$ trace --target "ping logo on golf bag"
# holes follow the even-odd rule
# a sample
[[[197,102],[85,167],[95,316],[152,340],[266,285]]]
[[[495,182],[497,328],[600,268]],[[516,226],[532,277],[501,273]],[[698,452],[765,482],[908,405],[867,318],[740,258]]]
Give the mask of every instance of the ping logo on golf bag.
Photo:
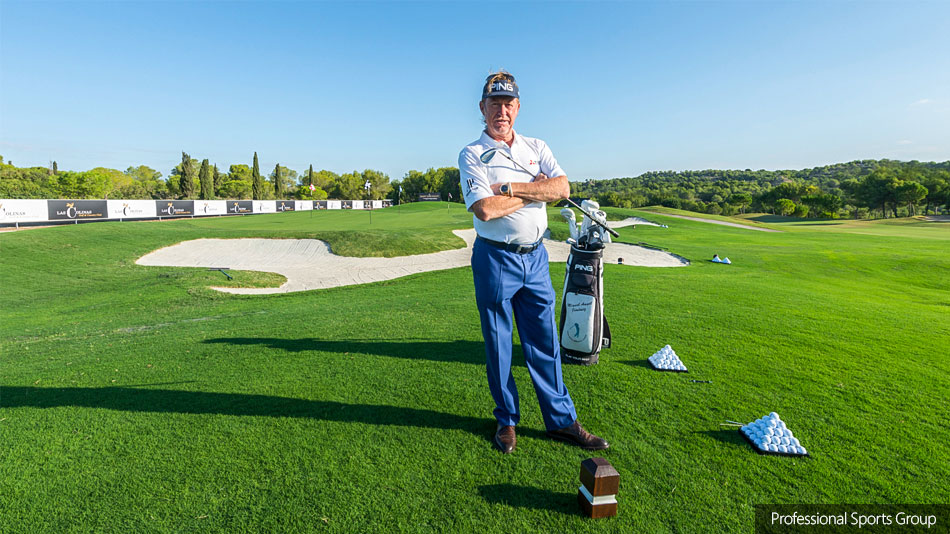
[[[602,259],[602,249],[592,250],[585,250],[572,246],[566,269],[559,327],[562,361],[566,363],[589,365],[597,363],[601,349],[609,346],[609,327],[603,314]]]

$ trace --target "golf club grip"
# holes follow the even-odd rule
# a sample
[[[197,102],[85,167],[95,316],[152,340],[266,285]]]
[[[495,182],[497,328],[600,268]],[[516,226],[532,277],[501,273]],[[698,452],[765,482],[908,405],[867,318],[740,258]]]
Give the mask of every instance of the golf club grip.
[[[592,216],[589,212],[573,201],[569,197],[564,200],[581,211],[584,215],[591,219],[594,223],[602,227],[614,237],[619,237],[619,233],[604,224],[600,223],[598,219]]]

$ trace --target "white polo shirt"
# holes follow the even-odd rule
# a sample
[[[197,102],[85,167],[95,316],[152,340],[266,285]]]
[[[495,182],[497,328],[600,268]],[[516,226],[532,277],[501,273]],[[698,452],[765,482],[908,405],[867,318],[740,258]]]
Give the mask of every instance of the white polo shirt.
[[[521,136],[515,132],[510,151],[512,158],[531,172],[530,174],[517,166],[501,154],[496,154],[488,164],[480,162],[480,156],[488,149],[501,147],[507,152],[507,143],[493,140],[484,130],[480,138],[463,148],[459,156],[461,190],[467,207],[470,212],[473,204],[479,200],[493,196],[491,185],[496,183],[519,182],[531,182],[540,171],[551,178],[566,175],[560,167],[546,143],[539,139]],[[513,213],[488,221],[482,221],[473,215],[474,227],[478,235],[484,238],[507,243],[530,244],[537,242],[547,228],[547,216],[544,202],[532,202]]]

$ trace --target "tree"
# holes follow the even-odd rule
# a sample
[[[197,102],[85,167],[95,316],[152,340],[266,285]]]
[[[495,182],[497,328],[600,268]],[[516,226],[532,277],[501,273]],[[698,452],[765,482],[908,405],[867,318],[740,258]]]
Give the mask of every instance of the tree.
[[[212,178],[215,195],[217,195],[219,190],[225,181],[225,177],[220,173],[218,168],[216,164],[213,167]]]
[[[283,187],[281,175],[281,169],[279,163],[275,167],[275,169],[271,175],[271,178],[274,185],[275,198],[279,200],[283,198]]]
[[[253,161],[253,166],[251,178],[252,188],[252,194],[254,199],[265,199],[263,181],[260,174],[257,154],[255,151]]]
[[[775,203],[776,209],[780,215],[790,215],[795,212],[796,204],[792,200],[784,198],[780,198]]]
[[[200,189],[200,200],[210,200],[214,198],[214,185],[211,170],[208,159],[204,159],[202,162],[199,175]]]
[[[298,176],[298,172],[283,166],[277,164],[269,176],[268,179],[275,194],[275,198],[284,199],[289,191],[296,191]],[[280,177],[279,184],[277,179],[278,173]]]
[[[181,198],[188,199],[194,196],[195,182],[193,159],[186,153],[182,151],[182,157],[180,181],[180,186]]]
[[[53,175],[57,175],[58,173],[58,166],[56,161],[54,160],[52,164],[52,173]]]
[[[908,207],[908,212],[916,217],[916,205],[922,200],[927,197],[928,191],[926,187],[915,181],[907,181],[901,183],[896,187],[895,194],[895,204],[898,203],[906,204]]]

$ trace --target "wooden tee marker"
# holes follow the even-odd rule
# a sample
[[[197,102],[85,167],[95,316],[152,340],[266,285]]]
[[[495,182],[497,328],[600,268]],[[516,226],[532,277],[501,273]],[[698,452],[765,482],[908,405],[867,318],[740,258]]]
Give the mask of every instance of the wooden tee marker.
[[[585,460],[581,463],[580,476],[581,485],[578,492],[578,502],[584,514],[592,518],[610,517],[617,515],[617,502],[616,497],[619,487],[619,474],[616,470],[606,459],[599,457]]]

